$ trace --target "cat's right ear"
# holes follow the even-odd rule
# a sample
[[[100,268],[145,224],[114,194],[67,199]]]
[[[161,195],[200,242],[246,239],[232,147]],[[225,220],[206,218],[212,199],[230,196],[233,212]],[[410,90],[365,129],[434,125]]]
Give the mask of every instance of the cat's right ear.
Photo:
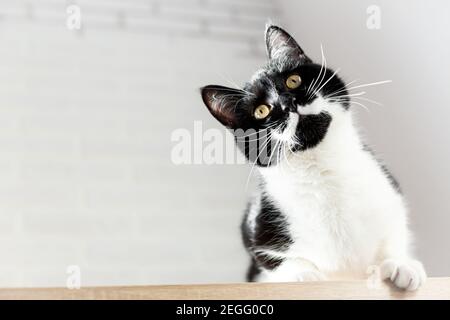
[[[290,34],[280,27],[272,24],[267,24],[265,33],[266,45],[266,49],[269,59],[276,59],[282,57],[286,57],[290,59],[298,60],[299,59],[304,62],[310,62],[311,60],[307,57],[302,49]]]
[[[242,98],[244,93],[240,90],[217,85],[209,85],[201,88],[201,93],[203,101],[212,115],[220,122],[225,126],[232,129],[235,129],[239,127],[238,115],[236,113],[236,107],[239,102]]]

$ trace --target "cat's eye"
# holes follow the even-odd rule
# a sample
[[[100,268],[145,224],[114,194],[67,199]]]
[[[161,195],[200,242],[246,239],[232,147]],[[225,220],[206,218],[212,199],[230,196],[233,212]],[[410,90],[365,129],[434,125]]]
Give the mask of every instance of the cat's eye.
[[[301,79],[299,75],[294,74],[294,75],[289,76],[286,81],[286,86],[290,89],[295,89],[299,87],[301,83]]]
[[[254,113],[254,117],[259,120],[262,119],[266,118],[269,114],[271,110],[269,106],[262,104],[255,108]]]

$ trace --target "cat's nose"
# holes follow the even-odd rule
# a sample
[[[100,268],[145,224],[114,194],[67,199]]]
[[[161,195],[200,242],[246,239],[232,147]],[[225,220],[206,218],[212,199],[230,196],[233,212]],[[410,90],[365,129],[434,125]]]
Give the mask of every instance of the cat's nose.
[[[280,97],[282,105],[289,111],[294,112],[297,110],[296,102],[296,98],[288,95],[283,95]]]
[[[289,110],[292,112],[297,112],[297,100],[298,99],[294,98],[292,100],[291,106],[290,104]]]

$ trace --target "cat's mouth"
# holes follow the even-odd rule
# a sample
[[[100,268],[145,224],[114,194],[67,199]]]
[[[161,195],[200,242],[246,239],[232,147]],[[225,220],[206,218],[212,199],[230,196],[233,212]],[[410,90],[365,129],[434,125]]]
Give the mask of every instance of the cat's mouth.
[[[275,132],[274,137],[283,142],[292,142],[293,138],[296,134],[298,124],[302,116],[295,112],[290,112],[285,126],[281,132]]]

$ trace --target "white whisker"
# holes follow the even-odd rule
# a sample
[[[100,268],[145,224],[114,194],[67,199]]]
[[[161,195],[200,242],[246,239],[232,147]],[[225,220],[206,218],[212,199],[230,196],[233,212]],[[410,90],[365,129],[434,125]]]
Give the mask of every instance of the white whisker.
[[[358,96],[354,97],[354,98],[363,100],[380,106],[384,106],[383,104],[379,102],[368,98],[363,97],[359,97]]]
[[[393,81],[391,80],[383,80],[385,81],[381,81],[365,84],[360,85],[348,88],[346,89],[349,90],[353,90],[353,89],[365,87],[379,85],[387,83],[391,83]]]
[[[247,179],[246,185],[246,189],[248,189],[248,185],[254,169],[261,153],[265,150],[268,145],[272,140],[272,137],[270,137],[264,144],[263,142],[263,146],[261,149],[252,165],[250,172]],[[271,155],[270,155],[268,164],[270,165],[270,164],[273,154],[275,151],[277,147],[278,141],[275,145],[275,149],[272,151],[271,149]],[[281,129],[282,123],[277,126],[277,128],[273,130],[276,131],[278,131],[280,127]]]
[[[313,92],[312,96],[316,95],[330,80],[336,76],[336,75],[340,70],[340,68],[338,68],[328,79],[325,83],[322,83],[324,84],[319,87],[321,88],[319,88]]]
[[[324,74],[325,74],[326,68],[326,57],[325,59],[322,43],[321,46],[321,57],[322,55],[321,67],[318,75],[310,85],[307,90],[306,94],[308,97],[311,88],[313,91],[316,86],[317,81],[318,81],[322,74],[322,72],[325,68]]]
[[[365,105],[361,103],[355,101],[351,101],[348,103],[353,104],[355,104],[362,107],[363,108],[368,112],[370,112],[369,108]]]

